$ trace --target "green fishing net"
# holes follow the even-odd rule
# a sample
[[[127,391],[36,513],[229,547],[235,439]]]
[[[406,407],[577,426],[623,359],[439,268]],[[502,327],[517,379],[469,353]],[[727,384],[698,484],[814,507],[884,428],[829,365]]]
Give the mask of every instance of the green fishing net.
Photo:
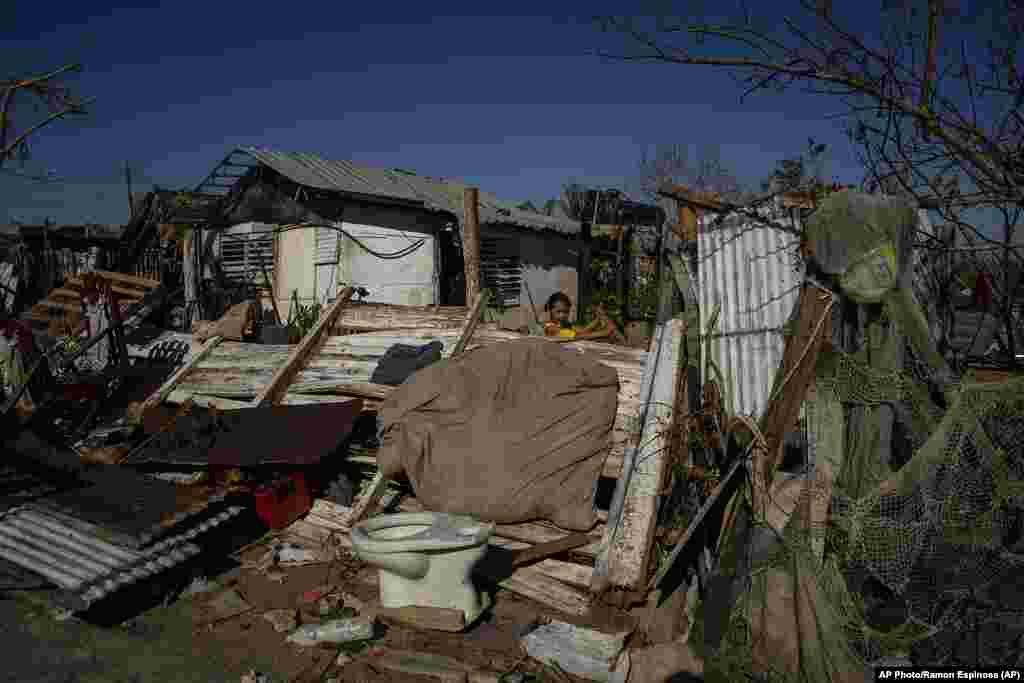
[[[1024,555],[1009,550],[1024,503],[1024,378],[997,384],[960,383],[945,414],[935,408],[914,371],[914,357],[907,357],[907,370],[892,369],[878,353],[893,353],[899,343],[894,336],[872,352],[870,338],[862,354],[827,354],[818,366],[815,386],[804,406],[815,462],[828,464],[835,476],[831,491],[808,473],[800,499],[832,496],[827,527],[806,522],[801,505],[797,505],[774,552],[749,566],[749,576],[734,604],[720,648],[706,659],[707,680],[749,680],[755,672],[764,680],[809,683],[870,680],[868,663],[886,657],[905,657],[916,647],[930,645],[928,665],[956,664],[956,648],[977,621],[979,596],[998,590],[1024,569]],[[925,438],[912,456],[896,473],[878,456],[893,421],[893,404],[908,406]],[[702,604],[690,643],[701,642]],[[722,554],[722,567],[734,562],[727,539]],[[866,589],[868,585],[880,586],[888,597],[881,601]],[[864,361],[873,352],[872,366]]]

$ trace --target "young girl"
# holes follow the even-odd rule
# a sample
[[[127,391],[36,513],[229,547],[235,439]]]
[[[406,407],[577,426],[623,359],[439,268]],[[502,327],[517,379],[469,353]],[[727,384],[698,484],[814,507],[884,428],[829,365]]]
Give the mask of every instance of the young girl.
[[[544,309],[549,314],[549,320],[544,327],[544,336],[561,336],[578,340],[603,340],[619,344],[625,343],[625,338],[603,304],[598,304],[595,308],[595,320],[578,331],[573,331],[569,325],[569,321],[572,305],[570,298],[562,292],[557,292],[548,299]]]
[[[548,313],[549,319],[544,326],[544,332],[545,336],[558,336],[563,328],[567,327],[570,321],[570,317],[572,306],[570,298],[562,292],[556,292],[550,296],[543,309]]]

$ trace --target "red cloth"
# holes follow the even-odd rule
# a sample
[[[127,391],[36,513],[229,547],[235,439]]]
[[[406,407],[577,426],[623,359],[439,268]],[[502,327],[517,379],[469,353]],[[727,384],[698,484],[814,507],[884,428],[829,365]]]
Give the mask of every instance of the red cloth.
[[[30,328],[26,323],[15,320],[8,320],[0,323],[0,334],[12,340],[22,354],[27,354],[31,352],[33,348],[33,336]]]
[[[993,288],[990,274],[986,273],[979,273],[974,292],[974,301],[975,305],[986,309],[992,305],[993,301]]]

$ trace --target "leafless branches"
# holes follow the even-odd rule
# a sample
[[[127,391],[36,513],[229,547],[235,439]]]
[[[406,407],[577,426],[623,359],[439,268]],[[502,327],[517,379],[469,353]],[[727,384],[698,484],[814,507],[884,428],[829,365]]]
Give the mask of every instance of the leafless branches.
[[[25,78],[0,81],[0,167],[12,160],[24,160],[28,158],[30,137],[46,126],[69,115],[84,114],[92,99],[84,99],[74,94],[62,80],[68,75],[80,70],[80,65],[70,64],[45,74]],[[31,123],[19,125],[15,120],[15,112],[20,117],[26,110],[23,105],[33,104],[39,119]],[[24,95],[28,100],[22,101]]]
[[[1024,0],[997,0],[988,4],[953,0],[883,0],[867,27],[862,5],[845,17],[826,0],[801,0],[797,15],[779,17],[775,8],[765,4],[760,25],[744,4],[728,20],[697,18],[680,20],[658,17],[653,28],[632,17],[602,17],[601,26],[628,40],[626,49],[599,53],[611,59],[718,67],[738,79],[744,97],[760,91],[795,89],[828,97],[838,104],[849,135],[866,170],[865,189],[906,194],[939,213],[946,224],[956,227],[970,241],[1004,246],[1002,273],[996,280],[1004,291],[998,307],[1006,323],[1010,354],[1015,351],[1010,313],[1013,303],[1010,262],[1020,265],[1019,253],[1010,247],[1024,207],[1024,44]],[[993,236],[993,218],[1002,230]]]
[[[639,163],[638,184],[640,190],[653,198],[667,184],[681,184],[697,192],[714,193],[727,200],[740,201],[744,194],[738,179],[723,161],[718,149],[707,146],[700,148],[696,156],[691,157],[689,144],[658,144],[651,150],[644,150]]]
[[[1020,68],[1018,50],[1024,25],[1024,7],[1019,0],[999,0],[986,11],[991,24],[966,35],[952,0],[928,0],[923,10],[921,1],[900,0],[882,5],[876,35],[863,39],[859,30],[843,25],[826,3],[803,1],[801,17],[783,17],[779,31],[757,29],[745,18],[728,25],[694,22],[645,30],[630,18],[605,17],[603,25],[627,36],[634,48],[619,54],[604,52],[604,56],[620,59],[721,67],[738,76],[748,92],[793,86],[840,100],[850,121],[850,137],[864,150],[866,164],[877,182],[892,176],[905,184],[904,190],[937,207],[964,200],[947,179],[955,176],[970,185],[971,205],[992,205],[1024,202],[1024,164],[1021,160],[1024,120],[1019,110],[1024,94],[1024,69]],[[696,46],[681,46],[672,41],[683,35]]]

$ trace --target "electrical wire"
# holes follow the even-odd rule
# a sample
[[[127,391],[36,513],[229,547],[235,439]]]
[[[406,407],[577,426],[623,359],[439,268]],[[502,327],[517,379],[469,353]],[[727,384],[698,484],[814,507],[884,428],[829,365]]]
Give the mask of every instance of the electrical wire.
[[[347,237],[362,249],[373,256],[382,260],[397,260],[405,257],[415,252],[426,242],[426,238],[422,238],[407,247],[391,253],[384,253],[373,250],[340,226],[316,223],[284,224],[266,232],[275,235],[293,230],[312,228],[324,228],[333,230]],[[219,234],[243,242],[248,241],[248,237],[223,231]]]

